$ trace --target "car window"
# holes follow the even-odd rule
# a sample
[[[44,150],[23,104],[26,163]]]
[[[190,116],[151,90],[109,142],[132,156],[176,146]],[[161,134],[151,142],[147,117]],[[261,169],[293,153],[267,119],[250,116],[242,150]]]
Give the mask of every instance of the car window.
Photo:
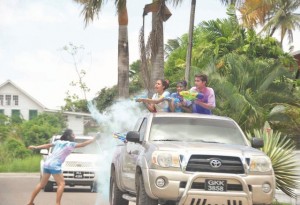
[[[244,137],[237,125],[231,121],[223,120],[212,119],[192,118],[182,118],[158,117],[153,119],[151,128],[150,133],[150,140],[157,141],[190,141],[188,142],[197,141],[201,141],[211,143],[219,143],[232,144],[247,145]]]
[[[143,121],[143,122],[139,130],[140,136],[140,141],[143,141],[144,138],[147,125],[147,121],[146,117]]]

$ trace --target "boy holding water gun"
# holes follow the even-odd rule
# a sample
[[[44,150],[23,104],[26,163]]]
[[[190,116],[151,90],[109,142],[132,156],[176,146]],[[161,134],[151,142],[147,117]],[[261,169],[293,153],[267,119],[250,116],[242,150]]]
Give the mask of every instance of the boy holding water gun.
[[[192,106],[192,111],[193,113],[206,114],[212,114],[212,109],[214,109],[216,105],[215,102],[215,94],[213,89],[209,87],[207,87],[208,79],[207,75],[203,74],[196,74],[194,80],[195,86],[190,89],[190,92],[195,92],[200,93],[204,96],[200,99],[198,98],[193,101]]]

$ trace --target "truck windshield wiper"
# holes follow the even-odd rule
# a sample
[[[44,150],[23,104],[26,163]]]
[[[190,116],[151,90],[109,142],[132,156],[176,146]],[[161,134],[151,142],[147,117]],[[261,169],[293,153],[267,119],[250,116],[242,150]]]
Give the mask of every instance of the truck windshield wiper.
[[[211,143],[216,143],[225,144],[220,142],[215,141],[211,141],[201,140],[191,140],[194,142],[198,142]]]

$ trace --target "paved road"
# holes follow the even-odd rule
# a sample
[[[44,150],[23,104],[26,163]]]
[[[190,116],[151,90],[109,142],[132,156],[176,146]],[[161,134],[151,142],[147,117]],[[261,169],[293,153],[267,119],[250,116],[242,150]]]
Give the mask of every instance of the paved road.
[[[39,173],[0,173],[0,205],[25,205],[28,200],[33,189],[39,180]],[[87,187],[80,187],[72,188],[66,187],[63,196],[62,201],[62,205],[110,205],[99,193],[91,193]],[[43,192],[42,190],[36,199],[35,204],[38,205],[54,205],[55,199],[55,192]],[[276,195],[276,199],[281,202],[289,203],[293,205],[300,205],[300,192],[297,191],[298,196],[297,199],[292,199],[286,196],[286,195],[279,191]],[[135,205],[135,203],[129,203],[129,205]]]
[[[0,173],[0,205],[25,205],[28,200],[33,189],[39,180],[39,173]],[[99,193],[91,193],[88,187],[82,187],[72,188],[66,187],[62,199],[62,205],[108,205],[108,202],[104,201]],[[37,205],[55,205],[55,192],[45,192],[41,191],[37,197],[35,203]],[[132,202],[130,205],[134,205]]]

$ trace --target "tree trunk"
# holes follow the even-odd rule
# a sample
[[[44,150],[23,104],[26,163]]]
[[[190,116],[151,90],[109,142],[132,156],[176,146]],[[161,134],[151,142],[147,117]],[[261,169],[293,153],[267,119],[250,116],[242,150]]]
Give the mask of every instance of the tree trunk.
[[[147,15],[150,12],[152,12],[152,30],[147,44],[150,43],[150,63],[149,67],[150,79],[149,83],[150,87],[148,95],[151,96],[154,92],[154,87],[156,80],[164,78],[164,45],[163,26],[163,22],[168,20],[171,15],[172,15],[168,8],[167,8],[165,4],[165,0],[153,0],[153,3],[145,5],[144,10],[143,16]],[[142,56],[142,62],[145,61],[145,56]],[[144,42],[141,37],[140,42]]]
[[[128,16],[127,12],[126,3],[123,9],[122,7],[122,10],[118,12],[119,27],[118,48],[118,90],[119,98],[125,98],[129,97],[129,56],[128,35]]]
[[[151,82],[151,90],[153,93],[154,86],[157,80],[159,79],[163,79],[164,77],[164,47],[163,26],[163,22],[161,18],[160,20],[158,13],[153,11],[152,16],[152,31],[154,31],[152,40],[151,49],[151,62],[152,68],[150,84]]]
[[[189,85],[190,73],[191,62],[192,54],[193,40],[194,22],[195,14],[196,0],[192,0],[191,3],[191,11],[190,15],[189,30],[189,36],[187,52],[186,58],[186,62],[185,79],[186,81]]]
[[[151,53],[151,63],[152,67],[151,78],[150,84],[151,82],[151,92],[154,92],[154,86],[157,80],[159,79],[163,79],[164,77],[164,39],[163,26],[163,22],[168,20],[171,15],[171,13],[165,4],[165,0],[153,0],[153,4],[157,8],[152,10],[152,20]]]

